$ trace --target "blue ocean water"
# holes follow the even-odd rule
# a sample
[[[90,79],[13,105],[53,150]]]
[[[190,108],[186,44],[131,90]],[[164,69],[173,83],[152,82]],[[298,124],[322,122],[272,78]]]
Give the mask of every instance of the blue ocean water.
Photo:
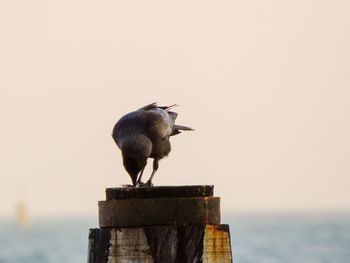
[[[350,215],[262,215],[256,214],[254,215],[224,215],[222,222],[230,224],[232,249],[235,263],[317,263],[345,263],[350,262]],[[97,223],[95,218],[84,218],[36,219],[30,227],[21,227],[11,222],[0,222],[0,263],[75,263],[87,261],[88,236],[88,229],[96,227]]]
[[[31,226],[20,226],[13,222],[0,222],[0,263],[72,263],[87,262],[88,233],[88,229],[92,227],[96,227],[96,221],[93,217],[89,218],[60,218],[56,219],[33,219]]]
[[[251,215],[226,217],[230,224],[231,240],[234,258],[234,263],[331,263],[345,263],[350,262],[350,215],[339,214],[329,215],[322,214],[314,215]]]

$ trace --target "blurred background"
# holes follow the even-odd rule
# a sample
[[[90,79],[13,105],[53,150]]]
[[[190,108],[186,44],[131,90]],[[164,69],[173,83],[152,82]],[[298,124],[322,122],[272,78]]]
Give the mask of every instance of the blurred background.
[[[264,1],[152,1],[33,0],[2,0],[0,4],[0,159],[0,262],[84,262],[87,258],[88,227],[97,227],[97,200],[103,200],[105,188],[131,183],[123,167],[120,153],[111,136],[113,126],[123,114],[155,101],[161,104],[179,104],[177,122],[197,129],[172,138],[172,153],[162,162],[153,182],[157,185],[215,184],[215,195],[220,196],[224,223],[230,223],[234,262],[346,262],[350,256],[350,46],[350,2],[344,0]],[[151,172],[149,167],[145,173],[145,180]]]

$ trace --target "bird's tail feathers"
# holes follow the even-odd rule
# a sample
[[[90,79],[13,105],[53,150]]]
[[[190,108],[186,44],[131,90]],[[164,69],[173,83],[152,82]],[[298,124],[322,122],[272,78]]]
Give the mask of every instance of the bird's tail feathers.
[[[158,108],[168,111],[179,106],[178,104],[173,104],[169,106],[160,106],[156,105],[159,103],[156,102],[149,104],[145,106],[144,106],[138,110],[151,110],[155,108]]]
[[[193,129],[192,128],[180,125],[178,125],[174,124],[173,129],[171,135],[172,136],[176,135],[180,133],[182,132],[180,131],[191,131],[195,130]]]
[[[175,124],[174,127],[174,129],[186,131],[193,131],[194,129],[189,127]]]
[[[179,107],[179,105],[177,104],[172,104],[174,105],[166,106],[162,107],[163,109],[168,111],[174,108]]]
[[[140,110],[149,110],[154,108],[157,107],[157,102],[156,102],[149,104],[139,109]]]

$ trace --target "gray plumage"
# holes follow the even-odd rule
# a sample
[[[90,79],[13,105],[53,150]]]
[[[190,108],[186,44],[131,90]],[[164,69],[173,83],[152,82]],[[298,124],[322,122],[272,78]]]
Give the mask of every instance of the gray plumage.
[[[153,103],[143,107],[138,110],[129,113],[123,116],[116,124],[113,130],[112,137],[121,151],[123,160],[123,165],[130,176],[132,180],[133,186],[140,185],[144,185],[141,181],[142,174],[147,163],[147,158],[153,158],[153,170],[150,178],[145,185],[151,186],[153,177],[159,166],[159,160],[168,155],[171,150],[171,147],[169,137],[178,134],[183,130],[193,130],[188,127],[174,124],[178,114],[169,110],[178,105],[164,106],[157,106],[157,103]]]

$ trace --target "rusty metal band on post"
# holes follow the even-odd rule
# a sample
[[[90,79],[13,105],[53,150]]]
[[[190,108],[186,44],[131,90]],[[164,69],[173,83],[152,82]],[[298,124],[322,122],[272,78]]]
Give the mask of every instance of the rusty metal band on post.
[[[133,199],[115,200],[99,201],[99,223],[100,227],[116,227],[139,226],[164,225],[174,225],[203,224],[220,224],[220,197],[186,197],[184,198],[149,198],[143,199],[139,198]]]

